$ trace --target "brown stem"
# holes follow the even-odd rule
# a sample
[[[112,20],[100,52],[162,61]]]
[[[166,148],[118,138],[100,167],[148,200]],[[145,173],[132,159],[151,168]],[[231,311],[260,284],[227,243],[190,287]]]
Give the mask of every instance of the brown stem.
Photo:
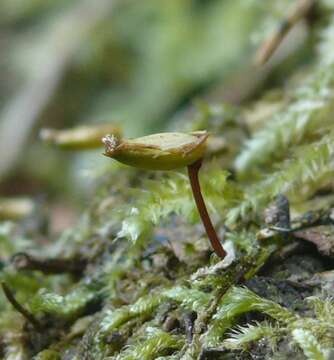
[[[260,47],[257,52],[255,56],[255,65],[264,65],[271,57],[288,33],[296,23],[307,16],[315,6],[315,0],[300,0],[296,2],[296,5],[288,15],[286,19],[283,20],[279,27]]]
[[[59,258],[54,258],[40,259],[23,252],[13,254],[11,261],[17,270],[37,270],[42,272],[46,274],[52,274],[71,273],[75,275],[80,275],[84,270],[87,263],[84,259],[76,258],[63,259]]]
[[[219,257],[223,258],[226,256],[226,252],[221,244],[214,227],[212,223],[205,204],[201,191],[198,175],[200,168],[202,164],[202,158],[194,163],[188,166],[188,173],[193,194],[200,216],[206,231],[209,239],[214,250]]]
[[[33,315],[20,304],[18,302],[15,298],[11,290],[6,284],[5,282],[1,282],[1,286],[5,295],[7,299],[16,310],[34,326],[37,331],[41,331],[42,328],[40,324]]]

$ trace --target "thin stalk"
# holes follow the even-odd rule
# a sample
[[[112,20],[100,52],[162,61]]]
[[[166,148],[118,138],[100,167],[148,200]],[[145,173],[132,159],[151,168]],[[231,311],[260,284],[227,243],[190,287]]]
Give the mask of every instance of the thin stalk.
[[[226,256],[226,252],[221,244],[215,229],[212,223],[209,215],[202,195],[198,174],[202,164],[202,158],[194,163],[188,166],[188,173],[191,186],[193,194],[197,207],[199,213],[212,247],[217,255],[221,258],[223,258]]]
[[[31,323],[37,331],[41,331],[42,330],[42,326],[41,325],[33,315],[20,304],[18,302],[15,298],[11,290],[6,284],[5,282],[1,282],[1,286],[5,295],[7,299],[11,304],[19,313],[23,315],[23,317]]]
[[[80,275],[85,268],[87,262],[83,259],[79,258],[68,258],[70,259],[54,258],[40,259],[32,256],[23,252],[13,254],[11,261],[17,270],[37,270],[42,272],[46,274],[52,274],[71,273],[75,275]]]
[[[255,64],[261,66],[265,64],[271,58],[273,54],[282,42],[291,29],[301,20],[307,17],[314,7],[317,1],[313,0],[300,0],[296,1],[296,5],[291,11],[285,19],[283,19],[277,30],[261,45],[257,52],[255,56]]]

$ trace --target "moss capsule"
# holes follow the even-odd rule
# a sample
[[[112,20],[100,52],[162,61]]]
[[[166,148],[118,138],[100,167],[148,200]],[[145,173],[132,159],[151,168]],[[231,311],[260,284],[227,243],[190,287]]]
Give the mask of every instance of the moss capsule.
[[[113,135],[108,135],[102,139],[106,147],[105,155],[115,159],[122,163],[132,166],[144,169],[159,170],[171,170],[187,166],[202,158],[205,150],[208,134],[205,130],[191,133],[175,133],[177,132],[155,134],[133,139],[124,139],[120,140]]]
[[[101,141],[102,137],[109,133],[113,133],[117,137],[121,137],[121,130],[114,125],[110,124],[103,124],[95,126],[81,126],[69,129],[60,130],[54,129],[42,129],[40,132],[40,138],[47,143],[58,146],[63,149],[74,150],[81,150],[98,148],[102,146]]]
[[[128,140],[123,139],[119,140],[113,135],[108,135],[102,139],[106,147],[104,155],[117,160],[122,163],[139,168],[154,170],[171,170],[183,167],[187,167],[192,191],[200,216],[212,246],[217,255],[222,258],[226,257],[226,252],[220,242],[207,210],[201,191],[198,175],[204,154],[208,135],[207,131],[199,131],[190,133],[161,133]]]

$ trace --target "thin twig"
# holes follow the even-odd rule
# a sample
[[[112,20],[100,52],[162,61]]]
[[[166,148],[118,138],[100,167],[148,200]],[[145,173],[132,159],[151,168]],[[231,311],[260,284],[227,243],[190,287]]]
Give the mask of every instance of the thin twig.
[[[214,227],[212,223],[205,204],[201,191],[198,175],[202,162],[202,158],[194,163],[188,166],[188,173],[189,177],[194,198],[202,221],[210,241],[213,249],[219,257],[223,258],[226,256],[226,252],[221,244]]]
[[[87,264],[87,260],[80,258],[68,258],[70,259],[54,258],[40,259],[23,252],[13,254],[11,261],[17,270],[37,270],[42,272],[46,274],[52,274],[71,273],[77,275],[81,274],[84,270]]]
[[[315,2],[314,0],[299,0],[295,7],[287,17],[287,18],[282,21],[278,28],[260,47],[256,53],[255,58],[255,64],[259,66],[264,65],[271,57],[275,51],[281,43],[290,30],[292,29],[294,25],[302,19],[305,18],[312,8]]]
[[[2,289],[7,299],[15,309],[16,310],[28,321],[34,326],[37,331],[41,331],[42,330],[42,326],[41,325],[33,315],[20,304],[18,302],[15,298],[11,290],[6,284],[6,283],[2,281],[1,284]]]

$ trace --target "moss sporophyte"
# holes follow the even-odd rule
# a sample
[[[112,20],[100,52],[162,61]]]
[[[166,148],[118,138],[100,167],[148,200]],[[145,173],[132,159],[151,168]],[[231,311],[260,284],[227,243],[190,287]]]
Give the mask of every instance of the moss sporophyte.
[[[172,170],[184,167],[188,167],[188,174],[193,195],[202,221],[213,249],[219,257],[224,258],[226,253],[218,237],[210,218],[202,195],[198,175],[206,147],[206,141],[209,135],[206,131],[199,131],[190,133],[163,133],[155,134],[133,139],[120,139],[114,135],[107,135],[102,140],[105,145],[105,156],[115,159],[120,162],[134,167],[151,170]]]
[[[40,138],[45,142],[59,147],[66,150],[81,150],[98,148],[102,146],[101,141],[101,137],[108,133],[112,133],[116,136],[121,136],[121,129],[112,124],[104,123],[106,124],[100,124],[93,126],[81,126],[68,129],[53,129],[45,128],[40,131]]]

